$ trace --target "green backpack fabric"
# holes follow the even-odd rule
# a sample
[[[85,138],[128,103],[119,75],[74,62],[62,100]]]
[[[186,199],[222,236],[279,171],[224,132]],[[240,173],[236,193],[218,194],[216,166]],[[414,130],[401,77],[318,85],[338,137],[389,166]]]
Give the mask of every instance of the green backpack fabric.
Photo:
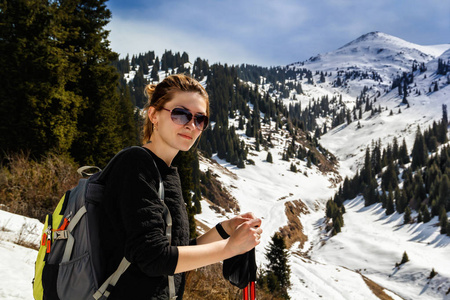
[[[53,213],[46,216],[42,237],[41,245],[38,254],[35,267],[35,276],[33,280],[33,293],[34,299],[40,299],[51,300],[55,299],[66,300],[97,299],[107,299],[114,286],[130,264],[124,257],[116,271],[104,282],[98,281],[110,274],[105,274],[101,265],[99,245],[99,204],[108,199],[103,199],[105,187],[104,173],[114,162],[116,157],[120,156],[127,148],[118,153],[108,164],[104,170],[96,173],[87,179],[83,178],[79,181],[78,185],[64,194]],[[158,191],[160,200],[164,203],[164,216],[166,223],[166,235],[171,243],[171,231],[172,221],[170,213],[164,202],[164,189],[162,180],[158,171],[159,181]],[[168,276],[170,297],[175,298],[174,276]],[[131,147],[141,149],[150,155],[143,147]]]

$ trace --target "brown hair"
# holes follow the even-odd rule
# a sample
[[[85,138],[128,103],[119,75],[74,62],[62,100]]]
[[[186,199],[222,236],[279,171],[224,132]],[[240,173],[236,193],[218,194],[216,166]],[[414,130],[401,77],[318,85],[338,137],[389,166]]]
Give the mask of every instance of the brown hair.
[[[145,87],[144,94],[147,96],[148,100],[144,107],[145,118],[143,128],[143,136],[142,140],[143,144],[148,143],[153,132],[153,125],[148,116],[148,111],[150,107],[154,107],[156,111],[160,111],[167,102],[171,101],[175,93],[180,92],[192,92],[197,93],[205,99],[206,105],[206,115],[209,116],[209,98],[207,93],[203,86],[196,80],[188,76],[180,74],[176,74],[167,77],[161,82],[157,84],[150,84]]]

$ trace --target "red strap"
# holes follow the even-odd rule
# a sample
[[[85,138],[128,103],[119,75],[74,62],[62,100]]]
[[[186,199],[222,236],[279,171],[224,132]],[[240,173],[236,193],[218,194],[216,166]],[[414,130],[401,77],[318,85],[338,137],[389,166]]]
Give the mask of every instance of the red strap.
[[[249,300],[248,295],[248,286],[246,286],[243,290],[243,299],[245,300]]]
[[[255,300],[255,282],[253,281],[251,282],[250,283],[250,300]]]
[[[66,218],[64,218],[64,222],[63,223],[58,230],[65,230],[69,223],[69,220]]]
[[[47,238],[47,234],[45,232],[42,236],[41,244],[43,247],[46,243]]]
[[[51,240],[47,240],[47,248],[46,253],[50,253],[51,249]]]

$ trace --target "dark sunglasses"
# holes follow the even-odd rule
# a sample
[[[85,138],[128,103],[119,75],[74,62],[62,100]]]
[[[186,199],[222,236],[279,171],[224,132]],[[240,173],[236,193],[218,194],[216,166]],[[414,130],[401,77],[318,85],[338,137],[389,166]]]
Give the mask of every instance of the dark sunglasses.
[[[189,110],[182,108],[178,108],[178,107],[171,110],[162,107],[162,109],[167,111],[171,113],[171,118],[174,123],[180,125],[185,125],[187,124],[194,118],[194,123],[197,128],[201,131],[205,130],[207,128],[209,120],[208,121],[208,116],[201,114],[197,114],[194,116],[193,115]]]

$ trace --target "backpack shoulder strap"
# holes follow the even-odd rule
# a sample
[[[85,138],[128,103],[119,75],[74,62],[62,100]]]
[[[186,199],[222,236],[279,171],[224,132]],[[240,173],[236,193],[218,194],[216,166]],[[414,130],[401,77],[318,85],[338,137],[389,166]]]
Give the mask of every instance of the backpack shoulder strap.
[[[94,299],[107,299],[109,296],[113,287],[114,287],[120,278],[123,273],[127,270],[131,263],[124,257],[116,270],[102,285],[96,292],[94,295]],[[163,181],[156,163],[150,153],[141,147],[137,146],[133,146],[132,148],[137,148],[141,149],[147,153],[151,157],[158,175],[159,180],[158,193],[159,197],[162,202],[164,208],[163,213],[165,219],[166,225],[166,236],[168,239],[170,246],[171,244],[172,220],[170,212],[167,206],[164,201],[164,188]],[[169,288],[170,299],[176,299],[174,279],[174,276],[168,276],[168,280]],[[107,165],[105,168],[105,170],[111,165],[117,156],[121,153],[125,151],[130,148],[127,148],[118,153]],[[103,172],[99,175],[103,174]]]
[[[131,263],[124,257],[116,270],[102,285],[94,294],[93,297],[96,300],[103,299],[107,299],[111,293],[112,289],[116,284],[121,276],[127,269],[130,265]]]
[[[115,162],[122,154],[131,149],[140,149],[143,151],[144,151],[151,157],[150,153],[147,152],[143,147],[139,146],[131,146],[126,148],[125,148],[120,151],[115,155],[114,155],[103,170],[102,171],[99,167],[98,169],[101,171],[99,176],[97,179],[98,181],[103,182],[104,182],[107,172]],[[159,170],[158,173],[159,177],[160,176],[159,174]],[[153,156],[152,159],[153,161]]]
[[[159,172],[159,170],[152,156],[152,160],[155,166],[155,168],[158,174],[159,180],[159,187],[158,191],[159,193],[159,197],[162,203],[164,208],[163,213],[165,220],[166,224],[166,228],[165,233],[170,245],[171,245],[172,231],[172,220],[170,212],[164,200],[164,188],[162,178]],[[177,297],[175,291],[175,289],[174,276],[168,276],[169,298],[171,300],[175,300]],[[142,150],[146,151],[148,153],[145,149]]]

